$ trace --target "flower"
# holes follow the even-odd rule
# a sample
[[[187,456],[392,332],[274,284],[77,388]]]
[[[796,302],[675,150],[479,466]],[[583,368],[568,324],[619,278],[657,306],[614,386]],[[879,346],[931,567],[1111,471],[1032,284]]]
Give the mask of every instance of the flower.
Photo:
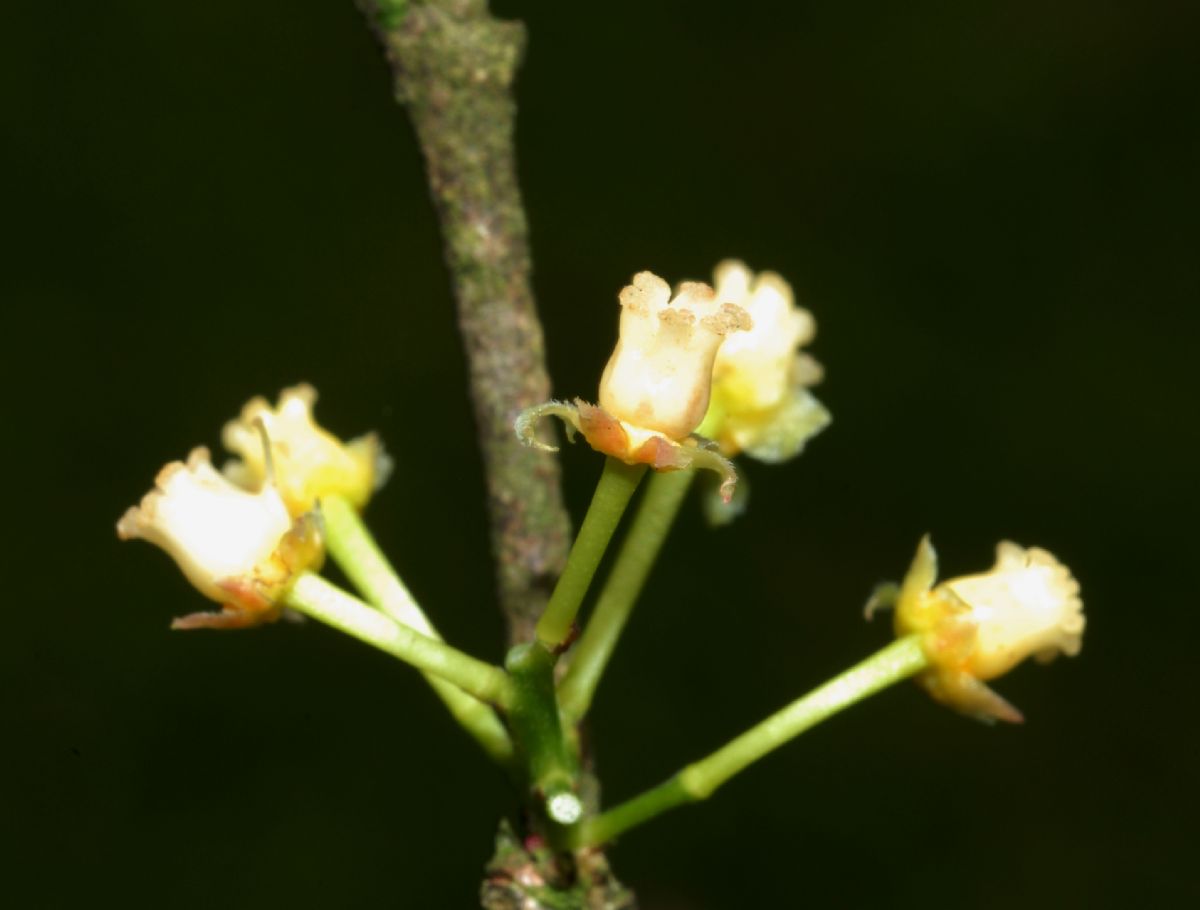
[[[677,470],[691,467],[708,468],[722,475],[721,496],[728,502],[738,477],[732,465],[709,442],[692,434],[708,409],[714,359],[727,334],[750,329],[752,322],[744,310],[735,304],[719,302],[710,286],[697,282],[682,282],[673,297],[667,283],[649,271],[639,272],[618,297],[622,308],[619,339],[601,377],[598,406],[576,398],[574,403],[552,401],[524,410],[514,424],[518,436],[529,445],[553,452],[555,448],[536,438],[536,421],[545,416],[556,416],[567,424],[569,436],[579,430],[594,449],[632,464],[646,464],[658,470]]]
[[[632,284],[623,289],[619,298],[622,309],[619,339],[600,381],[599,406],[616,418],[634,426],[677,440],[687,437],[701,423],[709,403],[714,361],[725,337],[732,332],[749,330],[753,324],[744,310],[731,303],[719,303],[711,287],[699,282],[682,282],[673,298],[665,281],[647,270],[634,276]]]
[[[926,535],[899,591],[894,624],[898,635],[919,633],[931,666],[918,679],[934,697],[969,715],[1019,723],[1022,714],[982,682],[1004,674],[1029,656],[1046,663],[1061,653],[1072,657],[1080,651],[1085,623],[1079,585],[1069,570],[1048,551],[1038,548],[1026,549],[1006,540],[998,544],[995,565],[986,573],[950,579],[932,587],[936,574],[936,553]]]
[[[391,464],[374,433],[344,443],[315,423],[311,412],[318,395],[312,385],[302,384],[282,391],[274,410],[262,397],[255,397],[243,407],[240,417],[226,424],[222,436],[225,447],[242,458],[225,463],[223,470],[228,478],[246,489],[261,489],[267,482],[273,462],[274,482],[293,518],[311,511],[322,496],[342,495],[360,510],[387,478]],[[269,457],[258,429],[260,422],[270,442]]]
[[[796,306],[791,286],[774,272],[753,273],[741,261],[725,260],[714,269],[716,299],[734,303],[749,314],[753,324],[750,330],[731,335],[719,349],[714,362],[711,404],[698,432],[715,440],[728,458],[743,452],[759,460],[773,463],[787,460],[800,452],[807,440],[828,425],[832,417],[807,389],[822,379],[821,364],[798,348],[811,342],[817,329],[811,313]]]
[[[173,558],[190,582],[205,596],[225,606],[223,612],[194,614],[174,621],[175,628],[248,626],[278,617],[277,600],[297,571],[319,564],[322,552],[312,519],[293,520],[279,492],[270,484],[253,493],[234,485],[212,466],[208,450],[202,447],[192,450],[186,463],[176,461],[165,466],[155,478],[155,487],[137,506],[129,508],[116,525],[121,540],[139,538],[159,546]]]

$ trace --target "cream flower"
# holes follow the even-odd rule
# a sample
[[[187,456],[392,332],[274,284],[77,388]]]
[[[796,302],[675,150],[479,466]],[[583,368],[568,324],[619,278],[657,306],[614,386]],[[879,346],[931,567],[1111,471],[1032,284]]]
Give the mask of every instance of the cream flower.
[[[683,282],[673,298],[665,281],[649,272],[640,272],[620,294],[621,312],[619,340],[601,378],[599,406],[623,422],[678,440],[685,438],[701,423],[709,403],[714,361],[721,344],[729,333],[751,329],[752,321],[745,311],[732,303],[719,303],[711,287],[697,282]]]
[[[594,449],[631,464],[647,464],[659,472],[704,467],[721,475],[720,496],[729,503],[737,480],[736,470],[711,442],[692,434],[708,408],[714,358],[727,335],[751,328],[751,320],[744,310],[732,303],[719,303],[709,285],[684,281],[673,298],[665,281],[647,271],[638,273],[620,295],[621,311],[619,340],[600,380],[599,407],[576,398],[574,403],[551,401],[525,409],[514,421],[517,434],[526,444],[552,452],[556,448],[538,439],[535,426],[542,417],[553,416],[565,421],[569,437],[579,430]]]
[[[800,453],[806,441],[830,423],[830,414],[807,389],[821,380],[823,370],[813,358],[798,349],[814,339],[816,327],[810,312],[796,306],[791,286],[774,272],[752,273],[742,262],[726,259],[714,269],[716,300],[735,303],[750,315],[753,325],[748,331],[732,334],[718,350],[714,363],[712,396],[709,410],[698,432],[716,440],[729,458],[743,451],[764,462],[780,462]]]
[[[255,397],[245,405],[239,418],[226,424],[222,436],[225,447],[242,458],[225,464],[223,471],[230,480],[250,490],[262,488],[268,479],[269,471],[258,423],[262,424],[270,443],[275,482],[291,515],[295,517],[311,511],[320,497],[333,494],[342,495],[360,510],[374,492],[386,479],[391,465],[374,433],[343,443],[314,422],[312,410],[318,395],[312,385],[302,384],[283,391],[274,410],[262,397]]]
[[[943,583],[943,587],[969,607],[976,630],[976,641],[968,666],[972,673],[983,680],[1004,674],[1022,660],[1031,655],[1040,662],[1048,662],[1061,653],[1072,657],[1080,652],[1085,621],[1078,584],[1068,569],[1047,551],[1037,548],[1024,549],[1008,541],[998,544],[996,564],[989,573],[958,578]]]
[[[192,584],[205,596],[228,607],[225,614],[198,614],[176,621],[176,627],[249,625],[276,616],[274,597],[297,570],[320,561],[320,548],[312,528],[294,522],[277,490],[269,485],[254,494],[234,485],[212,466],[207,448],[196,448],[185,462],[171,462],[158,473],[154,489],[136,506],[128,509],[116,526],[121,540],[140,538],[161,547],[172,557]]]
[[[936,554],[927,536],[922,542],[897,598],[895,624],[898,635],[920,633],[932,665],[920,680],[935,697],[970,715],[1019,722],[1022,714],[981,682],[1004,674],[1029,656],[1045,663],[1061,653],[1070,656],[1080,653],[1085,622],[1079,586],[1067,567],[1044,549],[1021,547],[1005,540],[998,545],[995,565],[986,573],[947,580],[932,588],[936,575]]]

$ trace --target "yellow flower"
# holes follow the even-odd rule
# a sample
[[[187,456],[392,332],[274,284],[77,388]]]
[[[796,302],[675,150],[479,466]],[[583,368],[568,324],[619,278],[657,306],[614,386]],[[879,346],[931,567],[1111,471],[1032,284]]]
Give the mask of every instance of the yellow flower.
[[[796,307],[791,286],[773,271],[754,274],[741,261],[725,260],[714,271],[716,299],[734,303],[749,314],[754,325],[748,331],[731,335],[719,349],[714,362],[712,401],[699,433],[718,442],[724,455],[731,457],[743,451],[764,462],[780,462],[800,453],[806,441],[830,423],[830,414],[807,389],[821,380],[822,368],[812,357],[798,350],[813,340],[817,326],[808,310]]]
[[[196,448],[185,462],[171,462],[158,473],[154,487],[137,506],[128,509],[116,526],[121,540],[140,538],[165,549],[201,594],[227,607],[222,614],[197,614],[175,621],[176,628],[247,626],[277,617],[276,599],[297,571],[320,562],[321,550],[314,527],[305,520],[294,522],[277,490],[270,484],[253,493],[234,485],[212,466],[207,448]]]
[[[705,467],[721,475],[720,495],[728,503],[738,478],[734,466],[708,441],[692,435],[708,408],[714,359],[727,334],[748,330],[752,322],[744,310],[731,303],[720,303],[709,286],[695,281],[680,284],[674,298],[667,283],[649,271],[639,272],[619,296],[622,308],[619,339],[600,380],[599,407],[576,398],[574,403],[551,401],[524,410],[514,423],[518,436],[529,445],[551,451],[555,448],[537,439],[536,424],[544,416],[554,416],[566,422],[569,436],[579,430],[594,449],[631,464],[646,464],[660,471]]]
[[[311,511],[322,496],[335,494],[343,496],[360,510],[386,479],[391,465],[374,433],[344,443],[315,423],[311,411],[318,395],[312,385],[302,384],[282,391],[275,410],[261,397],[254,398],[245,405],[239,418],[226,424],[222,436],[225,447],[242,458],[226,463],[223,470],[228,478],[246,489],[261,489],[269,479],[267,459],[257,424],[261,423],[269,440],[274,472],[274,480],[291,515],[295,517]]]
[[[1006,540],[998,545],[995,565],[986,573],[950,579],[932,587],[936,576],[936,556],[929,538],[924,537],[896,602],[895,626],[898,635],[923,634],[923,644],[932,666],[918,679],[935,698],[974,716],[1017,722],[1023,719],[1019,711],[981,682],[1000,676],[1028,657],[1045,663],[1061,653],[1072,657],[1080,651],[1085,622],[1078,584],[1067,567],[1042,548],[1023,548]]]
[[[719,303],[711,287],[697,282],[683,282],[673,298],[665,281],[650,272],[640,272],[619,296],[622,308],[619,339],[600,381],[599,405],[610,414],[630,425],[678,440],[685,438],[701,423],[709,403],[714,361],[727,334],[751,329],[751,321],[744,310],[732,303]]]

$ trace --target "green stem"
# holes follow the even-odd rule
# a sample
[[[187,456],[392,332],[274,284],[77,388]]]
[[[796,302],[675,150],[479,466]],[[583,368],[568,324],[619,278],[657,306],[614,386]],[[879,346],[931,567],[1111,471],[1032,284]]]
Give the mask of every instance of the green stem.
[[[397,621],[433,639],[441,638],[382,552],[356,509],[342,496],[330,496],[321,501],[326,546],[334,560],[367,601]],[[448,682],[426,672],[424,677],[455,719],[479,744],[494,762],[509,767],[514,756],[511,738],[492,708]]]
[[[684,768],[668,781],[588,821],[579,831],[579,846],[602,844],[676,806],[705,799],[730,778],[770,752],[834,714],[883,689],[924,669],[928,662],[917,635],[898,640],[769,717],[707,757]]]
[[[694,470],[656,472],[651,478],[614,564],[599,595],[582,637],[572,653],[570,666],[559,687],[559,696],[563,711],[574,722],[581,720],[588,711],[596,689],[651,569],[671,528],[694,477]]]
[[[502,669],[472,657],[440,641],[421,634],[401,624],[311,572],[304,572],[299,575],[283,600],[286,605],[392,655],[423,671],[444,679],[480,700],[506,709],[511,701],[512,687],[507,675]]]
[[[613,457],[607,457],[604,469],[581,528],[568,556],[567,563],[536,629],[537,638],[553,652],[568,638],[576,615],[605,550],[630,498],[646,469],[646,465],[629,465]]]
[[[559,825],[572,825],[582,815],[582,805],[573,790],[578,769],[569,752],[564,736],[555,695],[554,678],[555,656],[538,641],[514,646],[505,661],[511,679],[514,692],[508,714],[514,737],[524,757],[531,787],[542,796],[548,817]]]
[[[328,496],[321,501],[324,534],[328,551],[349,579],[368,601],[399,622],[433,638],[441,638],[379,547],[357,511],[343,496]]]

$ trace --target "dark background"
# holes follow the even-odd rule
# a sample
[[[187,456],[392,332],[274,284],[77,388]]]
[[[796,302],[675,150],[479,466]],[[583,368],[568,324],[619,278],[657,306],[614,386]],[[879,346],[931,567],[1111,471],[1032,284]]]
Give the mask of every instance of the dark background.
[[[833,426],[786,468],[745,465],[755,500],[737,526],[711,534],[690,503],[598,698],[593,729],[608,795],[620,800],[655,782],[886,641],[886,625],[864,626],[858,610],[876,580],[902,574],[920,533],[932,530],[948,574],[983,570],[1002,536],[1053,549],[1081,579],[1090,623],[1080,658],[1017,671],[996,686],[1028,715],[1025,727],[986,729],[943,710],[906,684],[830,722],[735,780],[703,807],[683,809],[623,839],[613,862],[651,910],[816,906],[1107,907],[1178,905],[1196,897],[1196,362],[1200,187],[1196,17],[1158,4],[1089,2],[507,3],[498,11],[527,20],[531,43],[519,86],[520,163],[556,395],[592,395],[615,334],[618,288],[644,267],[671,279],[702,278],[725,255],[784,273],[816,316]],[[399,465],[369,518],[415,592],[452,642],[499,660],[503,627],[494,606],[479,466],[445,270],[417,150],[380,55],[351,2],[18,3],[0,10],[7,471],[2,783],[4,895],[17,907],[470,907],[508,791],[407,668],[312,623],[228,635],[167,633],[169,618],[203,605],[158,551],[117,542],[112,525],[165,462],[208,443],[247,398],[306,378],[322,390],[321,419],[344,436],[378,428]],[[579,519],[601,462],[577,447],[563,453],[569,503]]]

